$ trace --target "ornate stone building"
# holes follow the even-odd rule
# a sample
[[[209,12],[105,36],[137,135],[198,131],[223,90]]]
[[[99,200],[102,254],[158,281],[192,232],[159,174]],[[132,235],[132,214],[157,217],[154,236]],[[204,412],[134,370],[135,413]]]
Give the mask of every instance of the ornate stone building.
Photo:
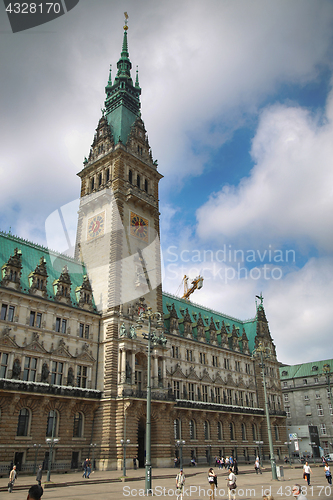
[[[127,41],[127,25],[125,25],[122,49],[114,82],[110,71],[106,92],[105,109],[98,124],[89,155],[80,173],[81,191],[75,260],[2,233],[0,258],[2,262],[0,340],[1,361],[0,430],[10,424],[6,439],[0,445],[7,448],[2,465],[18,459],[28,467],[32,465],[34,445],[54,427],[52,419],[56,416],[56,431],[60,439],[56,449],[56,462],[74,466],[88,453],[90,444],[96,444],[94,450],[97,466],[102,469],[122,467],[123,454],[121,439],[131,439],[126,453],[130,465],[134,456],[138,457],[140,466],[144,466],[145,444],[147,369],[147,322],[138,330],[139,313],[150,308],[164,317],[165,330],[158,334],[157,323],[153,323],[152,362],[152,466],[169,466],[179,451],[176,445],[178,439],[184,440],[183,453],[185,462],[194,456],[200,461],[209,461],[209,456],[234,454],[239,460],[252,458],[258,451],[257,441],[264,440],[264,455],[269,456],[261,376],[251,357],[252,350],[260,342],[272,349],[273,357],[265,363],[275,451],[279,456],[285,441],[285,422],[275,349],[262,303],[257,306],[253,320],[241,321],[162,292],[159,244],[159,217],[158,184],[162,177],[153,158],[140,112],[140,88],[137,74],[133,84]],[[47,457],[47,447],[42,441],[37,460]]]

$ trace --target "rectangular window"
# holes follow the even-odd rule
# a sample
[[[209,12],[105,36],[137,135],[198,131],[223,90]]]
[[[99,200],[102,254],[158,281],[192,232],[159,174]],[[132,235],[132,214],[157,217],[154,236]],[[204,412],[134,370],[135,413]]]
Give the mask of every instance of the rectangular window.
[[[212,359],[212,365],[215,367],[219,366],[218,365],[218,360],[217,356],[214,356],[213,354]]]
[[[189,383],[188,385],[189,395],[189,400],[190,400],[194,401],[195,397],[194,396],[194,385],[193,383]]]
[[[314,383],[316,383],[317,384],[319,380],[318,381],[318,377],[315,377],[314,379]]]
[[[90,326],[89,325],[85,325],[85,339],[89,339]]]
[[[303,379],[303,385],[307,385],[307,379]]]
[[[289,402],[289,394],[284,394],[284,402]]]
[[[192,361],[193,359],[193,354],[192,350],[188,350],[187,348],[186,353],[186,357],[187,361]]]
[[[33,311],[31,311],[30,314],[30,320],[29,324],[32,328],[33,327],[41,328],[42,317],[42,313],[37,313]]]
[[[240,372],[240,362],[239,361],[235,361],[235,370],[239,372]]]
[[[320,431],[321,435],[325,435],[327,434],[326,429],[326,424],[322,423],[320,425]]]
[[[206,357],[205,353],[200,353],[199,360],[200,358],[200,363],[202,364],[206,364]]]
[[[82,323],[80,323],[79,328],[79,337],[82,338],[84,337],[84,324]]]
[[[52,364],[51,375],[51,384],[54,385],[62,385],[63,369],[63,363],[61,362],[54,362],[53,360]]]
[[[35,317],[36,313],[33,311],[31,311],[30,314],[30,319],[29,326],[33,327],[35,323]]]
[[[30,381],[35,382],[36,380],[37,360],[37,358],[25,357],[24,371],[23,376],[23,380],[26,381]]]
[[[317,410],[318,416],[322,416],[324,415],[323,410],[322,404],[317,404]]]
[[[77,366],[77,386],[82,388],[86,388],[87,386],[87,367],[85,366],[79,366],[81,365]]]
[[[8,365],[8,354],[6,353],[0,353],[0,362],[1,360],[0,367],[0,378],[5,378],[6,376]]]
[[[308,401],[309,400],[309,396],[308,395],[304,395],[304,400]]]
[[[311,406],[309,405],[305,405],[306,416],[310,416],[312,414],[311,411]]]
[[[239,405],[242,406],[243,406],[244,403],[243,398],[243,391],[239,391]]]
[[[291,418],[290,407],[285,407],[286,415],[287,418]]]
[[[208,402],[208,386],[204,385],[203,387],[202,385],[203,396],[203,400],[204,402]]]
[[[62,319],[57,317],[56,319],[55,330],[56,332],[60,332],[61,320]]]
[[[181,398],[180,397],[180,383],[179,381],[175,381],[173,382],[174,390],[174,397],[177,399]]]
[[[287,387],[288,385],[288,384],[285,380],[283,383],[283,387]]]
[[[227,389],[227,404],[231,405],[232,403],[232,393],[231,389]]]
[[[217,404],[221,404],[221,396],[220,389],[218,386],[215,390],[216,396],[216,402]]]
[[[13,322],[14,316],[15,307],[13,306],[9,306],[5,304],[2,304],[0,319],[2,320],[6,320],[12,322]]]
[[[320,399],[321,398],[320,393],[316,392],[315,395],[316,399]]]
[[[330,415],[333,415],[332,403],[329,403],[328,407],[329,405],[329,411]]]
[[[229,359],[225,358],[224,361],[224,368],[229,370]]]
[[[254,407],[254,402],[253,393],[249,393],[249,401],[250,407]]]

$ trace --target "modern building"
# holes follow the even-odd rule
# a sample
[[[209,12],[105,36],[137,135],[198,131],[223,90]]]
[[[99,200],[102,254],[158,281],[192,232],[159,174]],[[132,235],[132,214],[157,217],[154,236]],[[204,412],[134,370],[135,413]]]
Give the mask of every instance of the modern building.
[[[114,81],[110,72],[106,90],[105,108],[99,121],[89,155],[78,175],[82,179],[75,260],[2,232],[0,240],[0,257],[2,265],[0,339],[1,362],[0,431],[1,465],[6,468],[11,461],[21,462],[22,467],[31,468],[35,460],[47,462],[49,449],[45,439],[59,439],[53,450],[53,459],[58,466],[67,467],[74,466],[93,452],[97,467],[104,469],[122,468],[124,448],[122,441],[129,441],[127,448],[128,465],[137,456],[140,466],[144,465],[145,452],[147,376],[149,358],[151,362],[151,453],[153,466],[169,466],[181,451],[185,462],[192,457],[207,462],[215,455],[236,455],[239,460],[252,459],[260,451],[269,458],[261,369],[250,355],[260,343],[269,349],[272,356],[265,361],[265,372],[273,433],[274,452],[278,457],[285,453],[285,420],[275,347],[269,329],[262,300],[255,306],[253,319],[243,321],[162,292],[161,276],[158,184],[162,177],[153,158],[140,110],[140,87],[137,73],[133,84],[125,23],[122,49]],[[151,327],[152,349],[149,357],[147,351],[148,320],[144,319],[139,331],[140,317],[154,312]]]
[[[319,458],[323,449],[324,454],[333,452],[333,418],[331,384],[331,370],[333,370],[333,359],[293,365],[283,365],[280,369],[280,375],[286,418],[288,438],[291,438],[291,452],[295,455],[312,455]]]

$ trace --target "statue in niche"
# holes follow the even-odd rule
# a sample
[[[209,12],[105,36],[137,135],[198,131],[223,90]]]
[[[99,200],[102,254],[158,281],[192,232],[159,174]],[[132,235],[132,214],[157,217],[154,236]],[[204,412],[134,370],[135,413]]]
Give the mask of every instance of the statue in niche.
[[[41,382],[43,382],[47,383],[48,382],[49,372],[50,374],[49,369],[47,363],[43,363],[42,367],[41,376]]]
[[[21,365],[19,360],[17,359],[16,358],[13,364],[12,375],[13,380],[14,379],[19,379],[21,371]]]
[[[67,385],[69,386],[73,386],[74,378],[74,373],[72,368],[70,367],[68,371],[67,381]]]
[[[163,379],[162,378],[162,371],[160,367],[158,367],[158,383],[161,384]]]
[[[129,335],[131,339],[136,339],[137,337],[136,330],[134,326],[132,325],[131,324],[129,331]]]
[[[122,337],[127,337],[127,333],[126,328],[124,324],[125,323],[123,323],[120,328],[119,336]]]
[[[131,382],[132,369],[129,363],[129,361],[126,361],[126,382]]]

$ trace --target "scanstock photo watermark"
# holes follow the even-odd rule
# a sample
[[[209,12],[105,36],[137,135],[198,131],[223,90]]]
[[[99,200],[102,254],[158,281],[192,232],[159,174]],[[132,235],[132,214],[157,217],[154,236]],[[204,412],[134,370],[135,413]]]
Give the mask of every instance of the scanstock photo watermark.
[[[164,260],[164,271],[168,278],[178,280],[180,276],[187,274],[194,275],[199,274],[204,275],[206,280],[220,280],[227,284],[231,280],[280,280],[283,276],[283,266],[290,266],[295,264],[296,260],[296,253],[294,249],[277,249],[270,245],[264,249],[237,249],[225,244],[217,250],[188,249],[180,248],[175,245],[169,246],[163,254]]]
[[[123,486],[123,496],[132,498],[150,496],[175,498],[179,500],[181,493],[183,499],[193,497],[198,498],[210,498],[212,495],[212,489],[194,485],[182,488],[182,492],[176,488],[171,488],[164,486],[157,485],[156,487],[146,490],[143,488],[133,488],[130,486]],[[287,497],[294,498],[291,485],[276,485],[275,487],[269,486],[241,487],[237,487],[235,491],[237,497],[246,499],[253,498],[260,498],[271,495],[275,498],[285,498]],[[301,486],[301,492],[309,498],[327,498],[332,496],[332,487],[328,485],[324,486],[319,485],[315,486]],[[229,488],[215,488],[215,498],[219,497],[222,498],[228,496]]]

